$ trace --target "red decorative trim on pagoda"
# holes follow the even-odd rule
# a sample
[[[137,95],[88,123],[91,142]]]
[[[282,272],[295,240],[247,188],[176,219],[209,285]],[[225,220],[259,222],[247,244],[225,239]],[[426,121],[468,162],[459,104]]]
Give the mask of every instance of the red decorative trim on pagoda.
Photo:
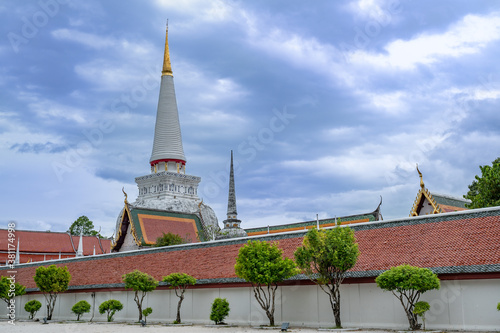
[[[183,165],[187,164],[186,163],[186,161],[177,159],[160,159],[158,160],[157,160],[150,162],[150,165],[153,166],[162,162],[170,162],[181,163]]]

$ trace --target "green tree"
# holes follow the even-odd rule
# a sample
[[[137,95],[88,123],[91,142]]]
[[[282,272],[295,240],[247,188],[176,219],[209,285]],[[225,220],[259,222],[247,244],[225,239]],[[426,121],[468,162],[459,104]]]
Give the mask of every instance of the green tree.
[[[247,244],[239,249],[239,253],[236,259],[235,272],[237,276],[251,283],[256,300],[265,312],[270,322],[270,326],[274,326],[275,294],[279,283],[297,274],[298,270],[295,265],[292,259],[287,258],[283,258],[283,251],[279,249],[276,243],[271,243],[264,241],[248,241]]]
[[[500,301],[497,305],[497,310],[500,311]]]
[[[214,321],[216,325],[224,323],[223,322],[224,318],[228,315],[230,310],[229,306],[229,302],[224,298],[216,298],[212,304],[211,312],[210,316],[210,320]]]
[[[102,314],[106,313],[107,315],[107,321],[110,322],[113,320],[113,316],[115,312],[120,311],[123,309],[123,305],[120,301],[112,299],[104,302],[99,305],[99,313]]]
[[[414,312],[414,308],[421,295],[427,291],[440,288],[440,281],[436,274],[427,268],[423,268],[406,265],[399,265],[401,266],[394,267],[382,273],[376,278],[376,282],[379,287],[384,290],[391,291],[400,301],[406,313],[410,325],[410,329],[414,330],[420,327],[417,320],[417,316]]]
[[[12,280],[5,276],[0,277],[0,298],[6,302],[8,306],[9,305],[12,299],[16,296],[20,296],[25,294],[26,293],[25,288],[25,286],[18,283],[13,280]]]
[[[425,312],[427,312],[430,308],[430,306],[428,302],[423,301],[419,301],[415,303],[415,304],[413,312],[419,316],[422,317],[423,326],[423,330],[425,330]]]
[[[182,244],[186,243],[186,242],[183,238],[176,234],[170,233],[170,232],[166,234],[164,233],[163,232],[162,236],[158,237],[155,244],[154,245],[155,247],[168,246]]]
[[[29,319],[33,320],[36,313],[41,307],[43,305],[37,300],[31,300],[26,303],[24,307],[25,311],[30,313]]]
[[[142,304],[145,297],[148,292],[155,290],[158,285],[158,281],[148,274],[135,269],[134,271],[126,274],[121,277],[125,283],[125,289],[133,289],[135,293],[134,299],[138,307],[139,313],[139,321],[143,320],[142,319]]]
[[[55,265],[51,265],[47,267],[40,266],[36,270],[34,280],[37,286],[43,294],[45,298],[47,306],[47,319],[51,320],[58,293],[66,291],[68,288],[71,277],[66,266],[64,267],[58,267]]]
[[[329,230],[321,230],[311,229],[306,235],[303,240],[303,245],[295,251],[295,257],[297,265],[308,278],[314,282],[328,295],[335,320],[336,327],[341,328],[340,307],[340,286],[344,279],[347,271],[355,266],[359,253],[358,246],[355,239],[353,231],[348,227],[337,227]]]
[[[163,276],[163,281],[169,283],[170,287],[174,289],[177,297],[179,297],[179,301],[177,307],[177,314],[176,318],[175,323],[180,324],[181,320],[180,311],[182,302],[184,299],[184,295],[185,291],[189,285],[193,285],[196,284],[196,278],[193,277],[185,273],[173,273],[169,275],[164,277]]]
[[[85,236],[98,236],[102,238],[98,231],[94,230],[94,226],[92,220],[91,222],[87,216],[81,216],[75,221],[74,221],[70,227],[67,232],[68,232],[72,235],[78,236],[83,232],[84,237]]]
[[[81,320],[80,319],[80,316],[84,314],[84,313],[88,313],[90,310],[91,306],[87,301],[83,300],[82,300],[78,302],[72,307],[71,311],[77,315],[77,321]]]
[[[147,320],[147,316],[151,314],[153,311],[151,307],[148,307],[142,311],[142,313],[145,318],[145,323]]]
[[[479,166],[481,172],[481,176],[476,175],[475,179],[469,187],[469,191],[463,198],[471,200],[471,204],[466,204],[466,207],[474,209],[475,208],[479,208],[496,206],[500,206],[500,158],[498,158],[492,162],[492,166],[487,165],[485,166]]]

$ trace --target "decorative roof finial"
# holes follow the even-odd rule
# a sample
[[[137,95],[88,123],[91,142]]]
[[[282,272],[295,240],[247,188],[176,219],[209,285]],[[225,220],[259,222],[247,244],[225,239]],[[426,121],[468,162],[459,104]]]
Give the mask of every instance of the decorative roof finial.
[[[122,192],[123,192],[125,197],[124,202],[126,204],[128,204],[127,197],[128,197],[126,192],[124,191],[124,187],[122,187]]]
[[[165,47],[164,54],[164,59],[162,72],[162,76],[167,75],[173,76],[172,68],[171,67],[169,51],[168,40],[168,20],[167,18],[166,31]]]
[[[420,185],[422,189],[425,187],[422,176],[422,173],[419,171],[418,166],[418,162],[416,165],[416,168],[420,178]]]

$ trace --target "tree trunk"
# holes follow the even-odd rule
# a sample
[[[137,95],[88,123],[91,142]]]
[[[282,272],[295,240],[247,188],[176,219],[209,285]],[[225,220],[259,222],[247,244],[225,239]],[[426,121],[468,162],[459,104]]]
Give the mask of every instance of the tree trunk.
[[[267,311],[266,310],[266,315],[267,315],[270,322],[270,326],[274,326],[275,324],[274,319],[274,315],[270,313]]]
[[[393,293],[400,301],[406,313],[409,323],[410,329],[412,330],[416,330],[420,329],[421,325],[422,324],[418,324],[418,321],[417,316],[413,311],[415,302],[417,302],[420,296],[420,293],[418,292],[414,294],[407,295],[401,292],[399,296],[393,291]],[[406,299],[407,300],[406,305],[404,299]]]
[[[54,309],[57,296],[57,294],[51,295],[53,294],[49,294],[48,297],[46,295],[45,297],[47,304],[47,320],[51,320],[52,318],[53,311]]]
[[[184,298],[184,296],[182,295],[178,298],[180,298],[178,303],[177,310],[176,322],[179,324],[181,323],[181,318],[180,314],[181,304]]]
[[[332,285],[332,287],[327,287],[329,288],[329,292],[327,293],[329,296],[331,306],[334,317],[336,328],[340,328],[342,327],[341,323],[340,312],[340,291],[338,286]]]
[[[274,320],[275,300],[275,293],[278,285],[267,285],[267,292],[259,285],[254,285],[253,287],[254,295],[260,306],[265,311],[268,318],[270,322],[270,326],[274,326],[275,322]]]
[[[416,330],[420,329],[421,325],[422,324],[418,324],[418,322],[417,315],[410,311],[405,309],[411,330]]]
[[[140,322],[142,319],[142,302],[144,298],[145,295],[143,294],[141,299],[139,299],[138,292],[137,290],[135,293],[134,301],[135,300],[138,307],[139,313],[139,317],[138,321]]]

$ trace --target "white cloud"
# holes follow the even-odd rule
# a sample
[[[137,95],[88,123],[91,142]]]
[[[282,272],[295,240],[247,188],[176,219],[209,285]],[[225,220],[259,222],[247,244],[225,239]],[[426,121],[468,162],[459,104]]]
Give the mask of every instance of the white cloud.
[[[372,19],[377,21],[384,25],[387,24],[395,19],[395,14],[398,14],[401,10],[402,5],[400,1],[396,0],[360,0],[356,1],[352,1],[346,6],[347,10],[357,17],[364,20],[368,19]]]
[[[56,38],[56,39],[70,41],[82,44],[89,47],[99,49],[111,47],[116,45],[117,41],[113,39],[107,37],[103,37],[92,34],[87,33],[72,29],[67,29],[65,28],[52,31],[52,36]]]
[[[408,97],[406,93],[402,91],[398,91],[386,93],[375,93],[368,91],[362,91],[358,93],[359,95],[366,98],[370,101],[370,106],[389,114],[395,115],[403,113],[407,111],[409,107],[406,102]]]
[[[500,39],[500,14],[496,13],[487,16],[469,15],[465,16],[461,21],[451,25],[447,31],[439,34],[435,34],[423,33],[410,40],[403,40],[399,39],[385,46],[386,54],[374,54],[364,50],[358,50],[350,54],[350,61],[356,65],[368,64],[372,66],[382,67],[397,68],[403,70],[409,70],[413,69],[418,65],[429,65],[447,58],[453,58],[460,57],[464,55],[477,53],[491,42]]]
[[[163,9],[167,9],[170,11],[174,11],[189,17],[189,24],[184,23],[184,28],[193,28],[193,23],[199,24],[206,23],[214,23],[226,21],[232,21],[236,19],[235,14],[236,9],[229,2],[220,0],[179,0],[175,1],[165,0],[156,0],[156,5]],[[180,23],[176,22],[176,26]]]

